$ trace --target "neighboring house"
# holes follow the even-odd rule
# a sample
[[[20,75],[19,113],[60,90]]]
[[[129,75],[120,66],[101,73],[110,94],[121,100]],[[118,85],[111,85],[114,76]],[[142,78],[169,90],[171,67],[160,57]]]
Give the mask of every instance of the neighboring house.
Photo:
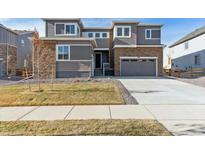
[[[17,36],[18,34],[10,29],[0,24],[0,77],[9,76],[15,75],[16,73],[16,63],[17,45]]]
[[[172,65],[171,67],[172,69],[187,70],[193,68],[205,68],[205,26],[204,26],[190,33],[175,43],[168,48],[170,48],[169,53],[171,57],[172,61]]]
[[[18,34],[17,39],[17,64],[16,68],[19,70],[23,70],[25,67],[25,66],[30,70],[32,70],[32,55],[33,47],[32,38],[35,32],[34,31],[20,30],[13,30]]]
[[[32,55],[33,47],[32,38],[35,32],[33,31],[28,31],[22,30],[24,31],[18,30],[12,30],[0,24],[0,77],[11,76],[15,76],[16,74],[16,70],[23,70],[25,67],[25,63],[27,68],[32,71]]]
[[[45,22],[45,37],[40,38],[46,48],[44,52],[44,56],[39,65],[44,68],[42,73],[45,78],[51,75],[51,67],[52,65],[55,71],[55,77],[59,78],[76,77],[83,77],[105,75],[128,76],[155,76],[162,75],[163,63],[163,46],[161,43],[161,29],[162,25],[154,24],[144,24],[137,22],[127,22],[113,21],[112,27],[106,28],[108,27],[84,27],[80,19],[56,19],[52,18],[50,19],[43,19]],[[37,53],[35,50],[34,59],[35,68],[37,67]],[[36,75],[37,69],[34,70]],[[50,65],[47,68],[46,65]]]

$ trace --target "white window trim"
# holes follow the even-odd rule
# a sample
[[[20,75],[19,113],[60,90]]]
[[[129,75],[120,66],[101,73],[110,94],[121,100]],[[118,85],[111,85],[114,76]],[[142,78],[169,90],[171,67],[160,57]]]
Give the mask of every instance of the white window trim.
[[[56,47],[56,61],[70,61],[70,45],[68,44],[57,44]],[[58,59],[58,47],[60,46],[68,46],[68,53],[69,55],[67,60],[65,59]]]
[[[84,32],[85,35],[83,36],[90,38],[102,39],[106,39],[109,38],[109,32],[96,32],[98,31],[94,32]],[[95,35],[96,33],[100,33],[100,37],[95,37]],[[103,37],[103,33],[107,33],[107,37]],[[89,33],[92,33],[93,35],[93,37],[89,37]]]
[[[152,30],[159,30],[160,32],[160,29],[145,29],[145,39],[152,40],[159,40],[161,38],[152,38]],[[150,31],[150,38],[147,37],[147,31]]]
[[[114,38],[131,38],[131,26],[118,25],[120,26],[115,26],[114,29]],[[122,28],[122,36],[117,36],[117,30],[118,28]],[[124,30],[125,28],[129,28],[129,36],[124,36]]]
[[[80,32],[80,28],[78,24],[76,23],[55,23],[54,30],[55,37],[56,36],[77,36],[78,35],[77,28],[79,28],[79,34]],[[75,25],[75,34],[66,34],[66,25]],[[59,24],[64,24],[64,34],[56,34],[56,25],[58,25]]]

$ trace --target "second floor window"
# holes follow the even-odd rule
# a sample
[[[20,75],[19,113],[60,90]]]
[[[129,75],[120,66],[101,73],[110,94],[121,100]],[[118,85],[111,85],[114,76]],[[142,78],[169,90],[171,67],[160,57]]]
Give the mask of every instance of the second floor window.
[[[66,34],[76,34],[75,29],[75,25],[66,25]]]
[[[57,60],[59,61],[70,60],[70,46],[68,45],[57,45],[56,48]]]
[[[107,33],[102,33],[102,37],[105,38],[107,38]]]
[[[145,38],[148,39],[160,39],[160,30],[158,29],[146,29],[145,32]]]
[[[131,37],[131,27],[129,26],[116,26],[116,33],[115,31],[116,37]]]
[[[66,23],[64,24],[58,23],[56,24],[55,25],[55,34],[58,35],[77,35],[77,25],[75,24]]]
[[[100,38],[100,33],[95,33],[95,38]]]
[[[88,33],[88,37],[91,38],[93,37],[93,33]]]

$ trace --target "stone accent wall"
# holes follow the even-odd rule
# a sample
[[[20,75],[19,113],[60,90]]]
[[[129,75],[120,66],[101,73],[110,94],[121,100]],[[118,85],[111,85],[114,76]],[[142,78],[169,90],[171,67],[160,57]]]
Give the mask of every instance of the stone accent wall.
[[[34,44],[34,52],[33,56],[34,64],[33,62],[34,68],[34,78],[37,78],[38,76],[38,70],[39,72],[39,76],[41,79],[56,78],[56,57],[55,50],[56,46],[56,41],[42,41],[40,40],[39,42]]]
[[[130,57],[136,56],[134,57],[158,57],[158,75],[161,76],[163,72],[163,48],[161,47],[140,47],[134,48],[134,47],[132,48],[115,48],[114,51],[114,74],[117,76],[121,75],[120,74],[120,57],[126,57],[124,56]]]
[[[0,58],[3,58],[2,67],[3,71],[2,69],[3,76],[14,76],[16,75],[16,71],[17,57],[17,49],[16,47],[5,44],[0,44]],[[8,69],[8,73],[7,71]]]

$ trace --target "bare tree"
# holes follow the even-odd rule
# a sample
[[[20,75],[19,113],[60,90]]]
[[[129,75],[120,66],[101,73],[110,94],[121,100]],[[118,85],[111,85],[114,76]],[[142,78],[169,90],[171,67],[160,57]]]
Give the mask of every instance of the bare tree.
[[[55,61],[50,59],[53,58],[53,59],[55,58],[54,56],[55,54],[52,49],[50,49],[48,45],[45,45],[45,42],[42,40],[37,36],[33,38],[34,46],[34,75],[35,73],[34,77],[37,79],[38,87],[38,91],[41,91],[41,79],[44,79],[51,78],[52,87],[53,89],[53,81],[55,68],[54,65]]]

